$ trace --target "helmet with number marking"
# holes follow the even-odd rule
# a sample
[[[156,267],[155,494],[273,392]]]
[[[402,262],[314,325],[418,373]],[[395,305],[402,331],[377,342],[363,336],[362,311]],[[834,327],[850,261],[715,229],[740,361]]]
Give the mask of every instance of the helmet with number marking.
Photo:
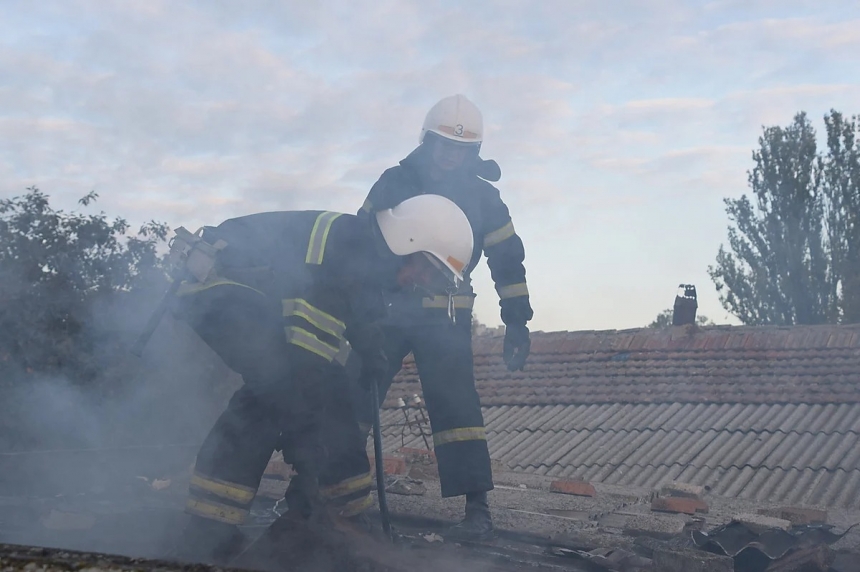
[[[449,140],[460,143],[480,145],[483,139],[483,119],[480,110],[469,100],[464,95],[459,94],[444,98],[435,104],[426,115],[419,139],[419,143],[423,143],[426,135],[429,131]]]

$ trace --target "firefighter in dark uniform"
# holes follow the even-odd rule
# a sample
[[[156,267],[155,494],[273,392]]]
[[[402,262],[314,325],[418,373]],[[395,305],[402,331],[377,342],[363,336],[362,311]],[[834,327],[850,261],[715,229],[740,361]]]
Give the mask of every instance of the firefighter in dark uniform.
[[[493,527],[486,493],[493,489],[491,466],[479,398],[475,388],[471,334],[471,318],[474,296],[468,275],[454,296],[428,296],[416,290],[395,293],[388,297],[389,315],[383,326],[386,354],[390,367],[379,393],[384,396],[401,367],[402,359],[413,352],[430,420],[443,497],[466,496],[465,519],[448,533],[455,537],[485,539],[493,537]],[[467,215],[474,231],[475,249],[467,268],[473,270],[485,253],[500,301],[501,318],[505,325],[504,358],[509,370],[522,370],[530,350],[528,322],[533,317],[525,276],[523,243],[516,233],[507,207],[496,188],[488,180],[496,181],[501,177],[497,164],[479,158],[484,123],[480,111],[461,94],[440,100],[427,114],[417,148],[398,165],[385,171],[369,193],[359,215],[368,217],[412,197],[435,193],[453,200]],[[372,417],[366,392],[354,386],[354,405],[363,430],[367,430]],[[356,355],[347,368],[352,370],[360,360]]]
[[[172,252],[179,251],[192,278],[180,285],[173,314],[186,322],[244,381],[200,447],[185,508],[191,519],[182,536],[180,557],[223,562],[238,551],[244,539],[238,527],[244,523],[272,452],[287,441],[299,484],[292,493],[303,496],[305,503],[290,502],[289,517],[310,518],[321,509],[332,518],[351,518],[371,505],[371,480],[364,438],[353,412],[344,364],[350,351],[362,357],[361,382],[365,387],[381,378],[387,369],[378,321],[385,313],[382,291],[418,285],[440,292],[462,277],[461,270],[472,255],[473,234],[464,213],[448,199],[427,196],[413,199],[368,219],[341,213],[314,211],[263,213],[232,219],[195,235],[185,232],[183,244],[172,244]]]

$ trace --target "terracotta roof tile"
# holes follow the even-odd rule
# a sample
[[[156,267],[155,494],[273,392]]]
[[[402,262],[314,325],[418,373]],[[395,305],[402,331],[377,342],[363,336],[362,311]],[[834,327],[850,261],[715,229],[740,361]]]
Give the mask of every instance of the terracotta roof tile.
[[[534,332],[532,339],[532,352],[524,372],[508,372],[501,359],[502,336],[478,337],[474,343],[476,383],[483,405],[555,405],[609,403],[860,403],[860,326],[740,327],[718,326],[702,328],[679,327],[659,330],[564,332]],[[410,355],[388,395],[388,402],[420,392],[415,366]]]

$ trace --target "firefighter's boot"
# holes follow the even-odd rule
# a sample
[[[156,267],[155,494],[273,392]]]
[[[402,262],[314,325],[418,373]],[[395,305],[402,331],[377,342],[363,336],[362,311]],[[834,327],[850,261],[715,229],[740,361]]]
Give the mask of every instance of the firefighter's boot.
[[[480,541],[488,541],[493,539],[495,535],[486,492],[466,493],[465,519],[456,525],[448,529],[445,535],[449,540]]]

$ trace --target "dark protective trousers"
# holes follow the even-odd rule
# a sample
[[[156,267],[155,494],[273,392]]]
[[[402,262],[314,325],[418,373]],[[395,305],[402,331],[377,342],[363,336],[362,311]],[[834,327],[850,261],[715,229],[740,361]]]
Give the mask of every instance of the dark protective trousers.
[[[493,490],[491,465],[480,402],[475,386],[471,337],[471,323],[468,313],[458,312],[457,325],[440,320],[432,324],[388,325],[384,327],[386,354],[391,368],[379,388],[380,400],[383,400],[404,359],[411,351],[414,356],[433,433],[434,450],[437,460],[443,497],[461,496],[467,493]],[[360,426],[369,427],[373,422],[372,401],[367,392],[352,384],[353,402]],[[347,367],[354,381],[360,363],[358,356],[350,355]]]
[[[348,385],[344,367],[336,362],[330,363],[307,351],[288,343],[278,307],[271,307],[264,297],[247,287],[218,286],[181,297],[175,315],[189,324],[229,367],[241,375],[245,383],[233,396],[204,441],[198,454],[186,505],[187,512],[211,520],[237,525],[245,521],[271,455],[285,440],[290,443],[290,459],[299,475],[303,494],[326,503],[343,516],[355,515],[371,505],[371,482],[364,438],[359,429],[348,395]]]

